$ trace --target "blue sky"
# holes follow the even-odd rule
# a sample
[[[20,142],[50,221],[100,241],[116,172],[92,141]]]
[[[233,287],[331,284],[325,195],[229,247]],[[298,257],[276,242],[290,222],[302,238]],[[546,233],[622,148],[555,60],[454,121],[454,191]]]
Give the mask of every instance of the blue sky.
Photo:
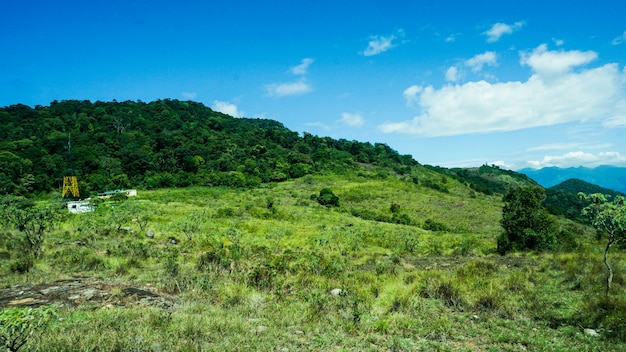
[[[193,100],[237,117],[258,117],[278,120],[294,131],[354,140],[385,143],[403,154],[411,154],[418,162],[449,167],[495,164],[514,169],[526,167],[626,165],[626,4],[623,0],[571,1],[340,1],[183,1],[92,1],[0,0],[0,107],[14,104],[47,105],[54,100],[81,99],[109,101],[172,99]]]

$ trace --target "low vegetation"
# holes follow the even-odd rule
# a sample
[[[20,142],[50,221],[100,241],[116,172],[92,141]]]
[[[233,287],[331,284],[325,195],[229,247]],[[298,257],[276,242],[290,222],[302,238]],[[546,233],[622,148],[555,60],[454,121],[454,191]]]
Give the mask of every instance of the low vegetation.
[[[35,327],[23,348],[35,351],[62,350],[283,350],[462,350],[619,350],[626,341],[625,257],[621,248],[612,253],[613,284],[608,295],[604,295],[603,241],[587,226],[560,218],[553,220],[554,246],[541,252],[520,248],[503,256],[497,253],[497,239],[502,233],[503,197],[475,193],[459,180],[446,180],[447,193],[398,176],[381,177],[378,171],[364,168],[358,176],[313,176],[244,190],[218,187],[169,188],[140,192],[138,197],[98,204],[95,212],[62,217],[44,232],[40,255],[34,256],[29,271],[13,270],[21,255],[14,243],[26,233],[20,227],[5,221],[0,242],[0,266],[3,288],[80,277],[93,277],[103,289],[105,282],[131,284],[156,294],[175,298],[176,305],[162,306],[123,303],[130,298],[123,289],[111,288],[107,300],[86,299],[79,305],[43,306],[54,312],[46,326]],[[25,208],[35,211],[55,202],[51,199],[40,199]],[[27,308],[5,308],[4,314],[30,314]],[[420,178],[438,179],[426,171]],[[20,306],[16,298],[5,305]]]

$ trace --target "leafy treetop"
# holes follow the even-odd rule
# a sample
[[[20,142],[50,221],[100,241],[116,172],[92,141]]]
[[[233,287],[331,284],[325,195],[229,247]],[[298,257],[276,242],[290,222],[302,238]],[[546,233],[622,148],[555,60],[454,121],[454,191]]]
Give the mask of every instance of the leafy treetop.
[[[301,135],[288,129],[279,122],[265,119],[236,118],[214,111],[200,103],[166,99],[145,103],[140,101],[110,102],[92,102],[84,100],[54,101],[48,106],[29,107],[21,104],[0,108],[0,190],[0,194],[17,194],[22,195],[59,189],[64,175],[70,167],[68,163],[68,139],[71,135],[73,165],[81,191],[88,193],[132,187],[143,188],[178,187],[193,185],[221,185],[235,187],[248,187],[267,182],[281,181],[321,172],[352,172],[360,163],[388,168],[397,173],[406,174],[418,163],[410,156],[400,154],[385,144],[375,144],[316,136],[306,133]]]

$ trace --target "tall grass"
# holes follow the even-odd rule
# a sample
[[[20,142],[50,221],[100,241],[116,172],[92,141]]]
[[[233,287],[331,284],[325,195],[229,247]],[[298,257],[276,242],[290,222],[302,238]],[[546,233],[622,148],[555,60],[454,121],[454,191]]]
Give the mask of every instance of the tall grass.
[[[512,254],[504,257],[495,254],[495,239],[500,230],[501,199],[477,194],[470,198],[466,187],[451,180],[446,181],[448,193],[393,177],[353,177],[314,176],[250,190],[216,188],[166,189],[142,192],[131,201],[150,211],[146,228],[155,234],[149,239],[132,218],[121,226],[130,230],[110,231],[108,211],[76,215],[57,227],[45,241],[43,255],[28,274],[11,273],[9,264],[15,254],[0,260],[2,286],[50,281],[75,275],[92,276],[176,295],[179,304],[167,310],[130,303],[124,306],[90,305],[75,309],[59,308],[58,319],[27,347],[32,350],[148,350],[153,351],[222,350],[373,350],[618,350],[626,341],[625,312],[626,255],[616,251],[613,295],[602,300],[601,248],[591,233],[564,222],[575,236],[571,247],[558,252]],[[340,199],[340,207],[324,207],[310,197],[329,187]],[[445,231],[430,231],[423,228],[427,219],[447,226]],[[393,222],[393,215],[402,212],[411,220],[408,224]],[[585,336],[583,328],[596,328],[601,337]],[[355,210],[374,214],[373,218],[354,216]]]

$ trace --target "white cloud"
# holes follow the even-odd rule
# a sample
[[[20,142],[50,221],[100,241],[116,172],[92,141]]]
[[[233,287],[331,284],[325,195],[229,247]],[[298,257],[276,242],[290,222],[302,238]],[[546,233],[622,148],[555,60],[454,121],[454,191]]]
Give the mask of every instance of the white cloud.
[[[346,125],[353,127],[358,127],[363,126],[365,122],[363,118],[360,114],[348,113],[345,112],[341,114],[341,122]]]
[[[190,100],[192,100],[196,98],[197,94],[196,92],[182,92],[181,94],[183,98]]]
[[[624,33],[620,36],[617,37],[612,40],[611,44],[614,45],[619,45],[626,41],[626,31],[624,31]]]
[[[283,83],[269,84],[265,86],[266,93],[270,96],[280,97],[296,95],[299,95],[311,92],[314,88],[304,80],[299,80],[301,81]]]
[[[265,85],[264,88],[268,96],[281,97],[305,94],[310,92],[314,89],[307,81],[304,76],[308,73],[308,68],[314,61],[314,59],[308,58],[304,58],[299,65],[290,67],[289,72],[295,75],[303,76],[297,81],[292,82],[274,83]]]
[[[414,85],[406,89],[403,94],[408,103],[412,104],[421,112],[411,120],[396,122],[387,122],[379,126],[380,130],[386,133],[400,133],[424,136],[446,136],[516,130],[541,126],[547,126],[576,121],[599,120],[604,126],[626,126],[626,71],[620,71],[617,64],[608,64],[594,68],[575,71],[574,67],[584,64],[595,58],[596,54],[591,52],[549,52],[541,47],[528,55],[523,54],[522,63],[530,66],[535,72],[525,82],[517,81],[490,83],[483,81],[469,82],[459,85],[446,84],[439,89]],[[551,75],[548,80],[543,74]]]
[[[395,34],[388,36],[371,36],[369,41],[368,46],[363,53],[364,56],[372,56],[380,54],[387,51],[391,49],[395,46],[393,42],[396,38]]]
[[[445,42],[452,43],[450,42],[455,42],[457,37],[460,36],[460,33],[456,33],[454,34],[450,34],[447,38],[446,36]]]
[[[533,147],[526,149],[528,151],[537,151],[560,150],[568,150],[584,148],[585,149],[604,149],[612,147],[612,144],[608,143],[599,144],[589,143],[554,143],[550,144],[546,144]]]
[[[239,111],[237,105],[229,102],[227,102],[215,100],[213,103],[212,109],[219,112],[235,117],[241,117],[243,116],[243,112]]]
[[[596,154],[578,151],[558,155],[544,156],[542,160],[534,160],[528,161],[528,165],[533,168],[539,168],[555,166],[564,168],[567,167],[575,167],[583,165],[589,167],[593,167],[603,165],[617,165],[626,163],[626,158],[616,151],[601,152]]]
[[[294,66],[290,68],[290,72],[295,75],[306,75],[308,72],[309,67],[314,61],[314,59],[310,58],[304,58],[299,65]]]
[[[445,78],[447,81],[456,82],[460,79],[460,73],[457,67],[456,66],[452,66],[446,70],[445,77]]]
[[[495,160],[497,161],[493,161],[487,164],[491,165],[495,165],[502,168],[508,169],[512,169],[513,166],[509,164],[504,161],[500,160]]]
[[[515,31],[521,28],[525,23],[520,21],[511,25],[503,23],[497,23],[493,24],[491,28],[482,33],[487,36],[487,42],[497,42],[503,35],[507,34],[511,34]]]
[[[592,51],[583,52],[574,50],[570,51],[548,51],[546,44],[542,44],[530,53],[522,53],[520,63],[530,67],[539,74],[546,77],[550,76],[559,75],[571,71],[574,67],[586,64],[596,59],[598,55]]]
[[[304,123],[304,125],[310,127],[319,128],[325,130],[332,130],[332,128],[326,124],[322,122],[306,122],[308,123]]]
[[[418,94],[422,92],[423,88],[419,86],[415,85],[413,85],[404,90],[403,95],[404,99],[405,99],[408,106],[412,106],[413,104],[417,103],[419,99],[419,95]]]
[[[466,60],[465,63],[466,66],[470,67],[473,72],[478,72],[482,70],[485,65],[491,66],[495,66],[497,63],[497,58],[496,53],[491,51],[484,52],[486,53],[476,55],[470,59]]]
[[[555,38],[552,38],[553,41],[556,46],[561,46],[565,44],[564,40]]]

